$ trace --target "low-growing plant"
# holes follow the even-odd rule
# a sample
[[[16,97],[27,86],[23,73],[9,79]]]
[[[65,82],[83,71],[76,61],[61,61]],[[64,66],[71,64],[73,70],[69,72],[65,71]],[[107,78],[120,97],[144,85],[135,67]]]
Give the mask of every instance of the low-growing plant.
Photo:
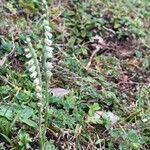
[[[18,143],[19,145],[19,149],[21,150],[25,150],[30,148],[30,144],[29,143],[31,142],[31,138],[30,138],[29,134],[24,131],[20,131],[18,134],[20,135],[18,135],[19,139]]]
[[[144,141],[143,140],[138,132],[139,131],[133,130],[125,131],[124,129],[120,130],[121,129],[116,130],[118,129],[115,129],[111,131],[111,135],[113,139],[114,137],[114,140],[119,142],[118,145],[119,150],[131,149],[135,149],[136,150],[140,149]],[[117,143],[116,144],[117,146]],[[113,146],[114,148],[114,145]]]

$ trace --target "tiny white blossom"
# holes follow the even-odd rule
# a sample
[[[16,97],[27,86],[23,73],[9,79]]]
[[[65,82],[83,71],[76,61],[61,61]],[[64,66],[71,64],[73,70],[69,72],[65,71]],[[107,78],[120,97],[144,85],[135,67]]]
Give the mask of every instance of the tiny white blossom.
[[[33,54],[30,53],[26,54],[26,56],[27,58],[31,58],[33,56],[31,55]]]
[[[31,40],[28,36],[26,39],[27,42],[31,42]]]
[[[37,98],[40,99],[42,98],[42,94],[38,93],[36,93]]]
[[[46,31],[50,32],[51,31],[51,27],[50,29],[49,25],[47,25],[44,27]]]
[[[30,72],[34,72],[36,69],[36,68],[33,64],[29,69]]]
[[[46,46],[46,48],[44,49],[46,49],[45,53],[46,53],[47,58],[52,58],[53,56],[53,48],[51,47]]]
[[[48,77],[50,78],[52,76],[52,72],[50,70],[46,70],[48,71],[46,72]]]
[[[27,53],[30,52],[29,48],[27,48],[23,50]]]
[[[49,57],[50,59],[54,56],[53,55],[52,53],[48,53],[46,54],[48,59]]]
[[[46,46],[45,50],[46,48],[46,52],[50,53],[53,52],[54,48],[52,47]]]
[[[46,62],[46,66],[47,70],[51,70],[53,67],[51,62]]]
[[[52,41],[46,38],[45,39],[45,43],[49,46],[53,45],[52,44]]]
[[[35,88],[37,92],[41,92],[42,91],[42,87],[38,85],[36,86],[35,87]]]
[[[35,71],[33,72],[32,72],[30,76],[32,77],[30,78],[36,78],[37,76],[37,72]]]
[[[43,0],[43,4],[46,5],[47,8],[47,4],[46,0]]]
[[[34,63],[34,59],[31,59],[27,62],[29,66],[32,66]]]
[[[42,22],[46,25],[49,25],[49,22],[46,20],[45,20]]]
[[[147,122],[148,120],[149,119],[145,118],[141,120],[144,122]]]
[[[36,86],[40,84],[40,82],[38,78],[36,78],[33,82],[35,86],[36,84]]]
[[[52,34],[48,31],[45,31],[45,36],[49,38],[50,40],[52,38]]]

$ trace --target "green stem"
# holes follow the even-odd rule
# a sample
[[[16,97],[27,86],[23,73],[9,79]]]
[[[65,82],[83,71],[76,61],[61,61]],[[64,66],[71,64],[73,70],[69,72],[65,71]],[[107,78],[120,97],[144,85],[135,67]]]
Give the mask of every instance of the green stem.
[[[48,96],[49,98],[49,91],[48,93],[49,83],[49,79],[47,74],[46,61],[46,55],[44,51],[44,59],[43,57],[44,61],[44,65],[45,79],[45,130],[44,128],[45,131],[44,131],[46,135],[47,124],[48,126],[48,112],[49,100]]]

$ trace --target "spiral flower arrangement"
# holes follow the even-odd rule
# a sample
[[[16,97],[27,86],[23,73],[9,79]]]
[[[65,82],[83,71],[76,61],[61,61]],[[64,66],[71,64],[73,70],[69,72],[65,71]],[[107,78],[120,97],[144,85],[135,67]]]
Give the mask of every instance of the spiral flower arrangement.
[[[51,29],[49,25],[49,22],[46,20],[45,19],[43,25],[44,23],[45,34],[45,40],[44,41],[45,45],[45,49],[44,54],[45,52],[44,56],[45,54],[46,68],[46,73],[49,79],[51,77],[52,73],[51,74],[52,66],[51,60],[53,57],[53,53],[52,42],[51,38],[52,39]]]
[[[30,76],[33,81],[33,84],[35,88],[36,94],[36,96],[38,100],[38,104],[37,104],[39,112],[39,135],[40,149],[43,150],[45,149],[46,137],[45,137],[47,126],[48,121],[48,117],[49,101],[48,103],[49,95],[49,90],[48,92],[49,85],[49,81],[52,75],[52,61],[53,55],[52,38],[51,29],[49,23],[48,12],[48,8],[47,4],[45,0],[43,0],[45,11],[43,23],[44,35],[43,45],[44,43],[43,52],[44,56],[43,57],[43,64],[44,72],[43,76],[44,78],[42,81],[42,74],[41,76],[40,66],[38,61],[36,52],[32,45],[30,38],[28,38],[26,39],[28,46],[29,47],[25,49],[26,58],[28,59],[27,63],[28,67],[27,66],[29,73],[30,71]]]
[[[28,59],[27,63],[29,72],[30,72],[30,77],[32,78],[36,93],[36,95],[38,99],[42,99],[42,82],[39,64],[37,58],[37,54],[36,56],[35,50],[32,46],[30,39],[31,38],[27,38],[27,42],[29,46],[30,47],[25,49],[26,58]]]
[[[45,46],[44,51],[44,59],[45,67],[46,77],[45,77],[47,81],[46,82],[49,80],[52,74],[51,72],[52,68],[52,65],[51,60],[53,56],[53,51],[52,42],[52,38],[51,29],[49,23],[49,19],[48,6],[46,0],[42,0],[45,7],[45,11],[44,18],[45,18],[43,22],[44,28],[44,35],[45,37],[44,42]]]
[[[36,96],[38,100],[38,104],[37,104],[39,112],[39,136],[40,146],[42,150],[44,149],[41,147],[44,147],[43,140],[43,124],[42,126],[43,117],[42,113],[44,109],[43,100],[43,96],[42,81],[40,69],[39,64],[35,50],[32,45],[31,40],[30,42],[30,38],[27,38],[26,40],[28,44],[28,48],[25,49],[26,58],[28,59],[27,64],[28,67],[27,67],[30,73],[30,76],[33,81],[33,84],[35,88],[36,94]]]

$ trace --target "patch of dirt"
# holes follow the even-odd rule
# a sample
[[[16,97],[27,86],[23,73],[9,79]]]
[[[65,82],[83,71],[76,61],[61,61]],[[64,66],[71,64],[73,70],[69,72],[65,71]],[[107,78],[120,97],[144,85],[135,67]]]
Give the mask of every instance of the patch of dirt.
[[[135,53],[135,49],[137,45],[136,44],[136,40],[131,37],[126,37],[125,39],[121,39],[121,40],[118,39],[114,36],[112,37],[108,36],[110,37],[106,37],[106,40],[105,38],[108,47],[109,47],[111,51],[107,51],[107,54],[110,55],[115,56],[120,59],[125,59],[133,57],[134,53]]]
[[[11,63],[12,68],[17,71],[19,72],[23,71],[24,67],[21,63],[17,57],[15,53],[12,53],[8,58]]]

